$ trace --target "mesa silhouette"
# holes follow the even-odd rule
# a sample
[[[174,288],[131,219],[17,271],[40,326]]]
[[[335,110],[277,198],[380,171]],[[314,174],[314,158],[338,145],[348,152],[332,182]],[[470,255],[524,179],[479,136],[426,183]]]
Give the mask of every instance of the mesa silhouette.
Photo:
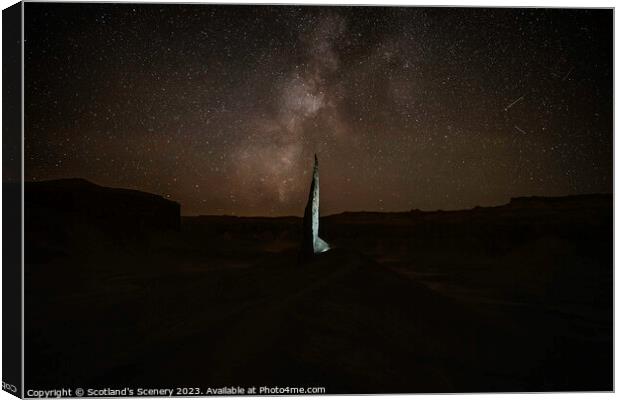
[[[549,198],[537,197],[512,199],[507,205],[458,211],[414,211],[398,213],[351,212],[321,217],[320,234],[332,249],[301,265],[297,263],[302,232],[301,217],[274,218],[217,216],[182,217],[180,205],[159,196],[131,190],[105,188],[80,179],[25,183],[26,374],[28,387],[215,387],[223,385],[325,386],[327,393],[357,393],[612,390],[612,195],[606,194]]]

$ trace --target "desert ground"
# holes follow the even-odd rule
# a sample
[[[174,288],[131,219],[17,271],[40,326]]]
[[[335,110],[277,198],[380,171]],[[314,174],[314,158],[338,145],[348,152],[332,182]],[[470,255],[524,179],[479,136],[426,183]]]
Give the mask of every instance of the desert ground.
[[[100,210],[117,209],[131,193],[117,192],[110,203],[86,204],[78,195],[68,207],[58,209],[56,193],[80,192],[86,183],[73,183],[68,189],[54,182],[41,192],[36,183],[26,184],[25,350],[26,389],[155,387],[282,386],[321,386],[329,393],[351,393],[612,390],[613,209],[611,195],[591,195],[555,198],[518,198],[503,206],[457,211],[414,211],[399,213],[346,213],[321,217],[320,234],[334,249],[305,264],[298,263],[301,218],[248,218],[221,216],[174,217],[174,207],[164,223],[122,223]],[[98,210],[85,216],[83,207]],[[145,195],[144,202],[161,201]]]

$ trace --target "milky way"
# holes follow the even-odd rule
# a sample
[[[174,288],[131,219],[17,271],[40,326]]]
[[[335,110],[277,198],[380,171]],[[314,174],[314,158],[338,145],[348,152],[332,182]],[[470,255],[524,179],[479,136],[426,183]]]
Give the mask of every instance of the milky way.
[[[307,195],[314,153],[318,153],[321,169],[322,214],[362,210],[456,209],[506,203],[511,197],[538,195],[550,196],[612,191],[612,12],[608,10],[241,6],[26,3],[26,78],[25,173],[28,180],[81,177],[106,186],[133,188],[159,194],[182,203],[183,214],[301,215]]]

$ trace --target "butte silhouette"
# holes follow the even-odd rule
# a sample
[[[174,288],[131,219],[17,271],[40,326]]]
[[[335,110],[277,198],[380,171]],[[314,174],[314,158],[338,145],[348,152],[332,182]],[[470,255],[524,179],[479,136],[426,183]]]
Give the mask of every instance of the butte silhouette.
[[[301,258],[306,260],[311,258],[317,254],[328,251],[330,248],[329,244],[323,240],[318,236],[319,232],[319,181],[318,160],[315,153],[315,160],[308,201],[305,209],[303,221],[303,229],[301,249]]]

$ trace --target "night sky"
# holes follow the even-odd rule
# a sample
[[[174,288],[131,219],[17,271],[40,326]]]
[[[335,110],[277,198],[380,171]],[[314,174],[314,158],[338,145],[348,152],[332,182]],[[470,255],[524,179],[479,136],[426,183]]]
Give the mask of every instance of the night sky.
[[[131,188],[159,194],[182,203],[182,214],[302,215],[308,194],[314,152],[319,153],[322,215],[346,211],[386,211],[459,209],[506,203],[512,196],[552,196],[613,191],[612,10],[253,6],[134,4],[60,4],[26,3],[25,86],[25,173],[27,181],[79,177],[107,186]]]

